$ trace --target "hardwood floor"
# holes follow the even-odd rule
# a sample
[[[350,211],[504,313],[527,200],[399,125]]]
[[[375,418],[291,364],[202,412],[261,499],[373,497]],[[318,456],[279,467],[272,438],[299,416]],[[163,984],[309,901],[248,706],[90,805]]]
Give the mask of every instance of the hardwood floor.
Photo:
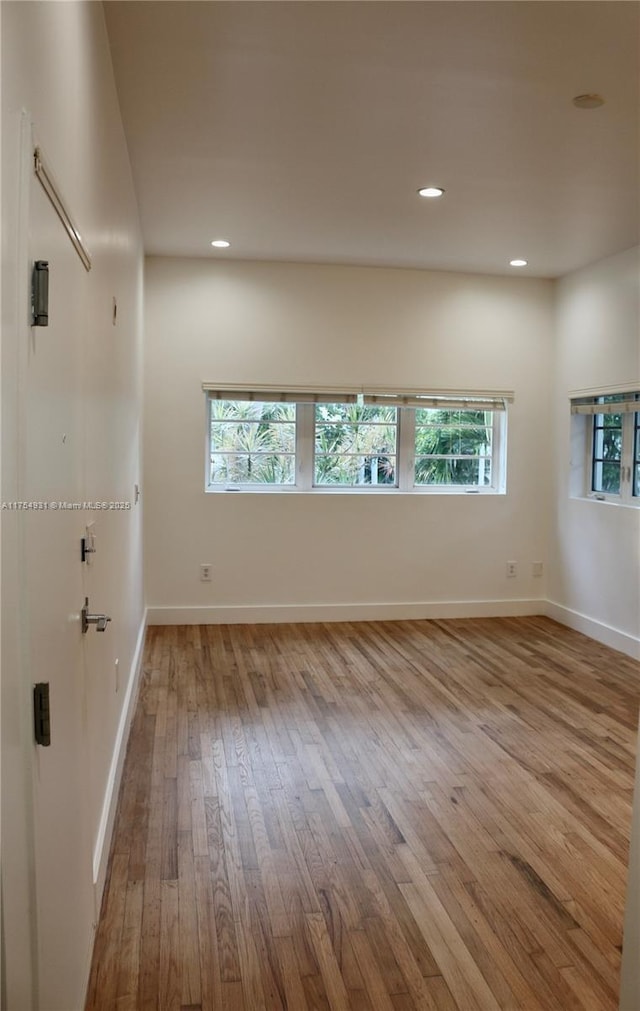
[[[152,627],[148,630],[142,689],[131,734],[89,989],[87,1011],[300,1011],[329,1008],[333,1011],[499,1011],[605,1011],[616,1008],[640,680],[639,664],[544,618],[312,625]]]

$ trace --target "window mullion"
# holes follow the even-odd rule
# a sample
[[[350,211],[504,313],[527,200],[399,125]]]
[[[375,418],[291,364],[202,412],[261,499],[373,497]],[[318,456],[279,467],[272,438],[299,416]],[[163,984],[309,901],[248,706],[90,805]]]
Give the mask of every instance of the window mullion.
[[[505,491],[506,459],[506,412],[493,412],[492,423],[492,440],[490,456],[491,460],[491,478],[490,487],[494,492]]]
[[[623,414],[622,437],[621,464],[621,500],[626,501],[631,501],[632,494],[633,478],[634,424],[635,414],[631,413]]]
[[[308,403],[297,404],[296,413],[296,485],[302,490],[310,490],[313,485],[313,457],[314,435],[314,419],[315,405]]]
[[[415,446],[415,410],[411,408],[400,408],[398,412],[398,490],[407,491],[412,490],[414,485],[413,475]]]

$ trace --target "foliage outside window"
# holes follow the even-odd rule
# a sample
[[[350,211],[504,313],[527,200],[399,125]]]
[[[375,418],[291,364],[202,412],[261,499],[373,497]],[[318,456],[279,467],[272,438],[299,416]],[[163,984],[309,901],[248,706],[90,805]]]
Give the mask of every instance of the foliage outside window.
[[[314,485],[320,486],[395,485],[398,431],[397,407],[387,406],[345,404],[322,404],[315,407]]]
[[[595,414],[593,421],[592,491],[619,495],[621,482],[623,418],[623,414]]]
[[[295,476],[296,404],[211,400],[210,427],[210,472],[209,481],[211,485],[294,485]]]
[[[417,408],[415,412],[415,485],[457,485],[487,487],[491,485],[492,445],[493,435],[493,412],[466,410],[440,410]]]
[[[505,412],[455,406],[435,407],[398,406],[382,402],[360,403],[354,394],[348,402],[334,402],[326,395],[317,402],[285,402],[262,399],[223,399],[220,394],[209,397],[207,460],[207,489],[230,490],[268,488],[285,490],[348,489],[381,493],[416,490],[501,491],[502,453],[498,452]],[[387,399],[380,396],[371,399],[377,401]]]

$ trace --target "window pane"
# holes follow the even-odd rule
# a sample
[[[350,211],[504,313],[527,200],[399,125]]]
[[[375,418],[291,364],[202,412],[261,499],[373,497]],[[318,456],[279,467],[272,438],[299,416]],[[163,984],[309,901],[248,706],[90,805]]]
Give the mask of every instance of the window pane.
[[[493,437],[493,413],[475,410],[447,410],[420,408],[415,411],[415,474],[414,481],[417,486],[432,484],[486,486],[491,486],[491,460]]]
[[[458,426],[425,425],[416,427],[416,454],[459,455],[468,455],[473,456],[488,455],[491,446],[492,436],[492,429],[478,426]]]
[[[220,420],[288,421],[295,422],[296,416],[296,404],[253,401],[221,400],[211,400],[211,420]]]
[[[605,462],[602,466],[602,489],[604,492],[619,493],[620,489],[620,464]]]
[[[295,480],[295,459],[292,455],[262,454],[247,454],[221,453],[211,455],[210,484],[293,484]]]
[[[420,486],[425,485],[458,485],[491,486],[491,460],[485,457],[481,458],[447,458],[417,457],[415,465],[415,484]]]
[[[622,415],[618,414],[607,415],[599,414],[594,416],[592,460],[592,490],[599,493],[619,494],[621,478],[622,432]]]
[[[622,424],[622,415],[618,414],[608,414],[604,415],[599,415],[596,417],[603,418],[603,424],[605,428],[621,428]]]
[[[281,452],[295,452],[295,423],[272,423],[268,424],[252,422],[220,422],[214,421],[211,425],[211,449],[226,451],[260,451],[265,445],[270,449],[276,449]]]
[[[622,432],[618,429],[604,429],[603,436],[603,455],[604,459],[619,461],[621,457],[622,445]]]
[[[315,485],[352,486],[396,485],[397,423],[397,408],[384,405],[324,404],[316,405],[314,445],[315,450],[314,481]]]
[[[317,453],[329,452],[383,454],[395,451],[396,435],[396,425],[376,424],[366,424],[350,425],[321,423],[316,425],[315,445]]]
[[[314,481],[316,485],[352,486],[395,485],[396,460],[395,456],[378,456],[322,454],[316,456]]]
[[[316,406],[316,422],[324,421],[343,422],[350,424],[366,422],[396,423],[397,417],[397,408],[389,405],[373,405],[337,404],[324,404]]]
[[[595,460],[593,468],[593,491],[614,494],[619,494],[620,490],[620,464],[616,462],[606,462]]]
[[[633,466],[633,496],[640,496],[640,413],[634,414],[634,443]]]
[[[416,408],[415,413],[416,424],[430,424],[435,423],[443,425],[457,424],[474,425],[485,425],[493,413],[479,410],[420,408]]]
[[[296,405],[270,402],[211,400],[210,405],[210,449],[211,453],[210,484],[295,484]]]

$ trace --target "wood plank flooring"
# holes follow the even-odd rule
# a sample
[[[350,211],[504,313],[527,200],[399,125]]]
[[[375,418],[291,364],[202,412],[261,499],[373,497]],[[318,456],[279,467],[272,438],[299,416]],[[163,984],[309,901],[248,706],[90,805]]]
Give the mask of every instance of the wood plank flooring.
[[[148,630],[142,687],[128,748],[102,912],[96,939],[86,1011],[507,1011],[605,1011],[616,1008],[640,682],[640,665],[544,618],[290,625],[155,627]]]

